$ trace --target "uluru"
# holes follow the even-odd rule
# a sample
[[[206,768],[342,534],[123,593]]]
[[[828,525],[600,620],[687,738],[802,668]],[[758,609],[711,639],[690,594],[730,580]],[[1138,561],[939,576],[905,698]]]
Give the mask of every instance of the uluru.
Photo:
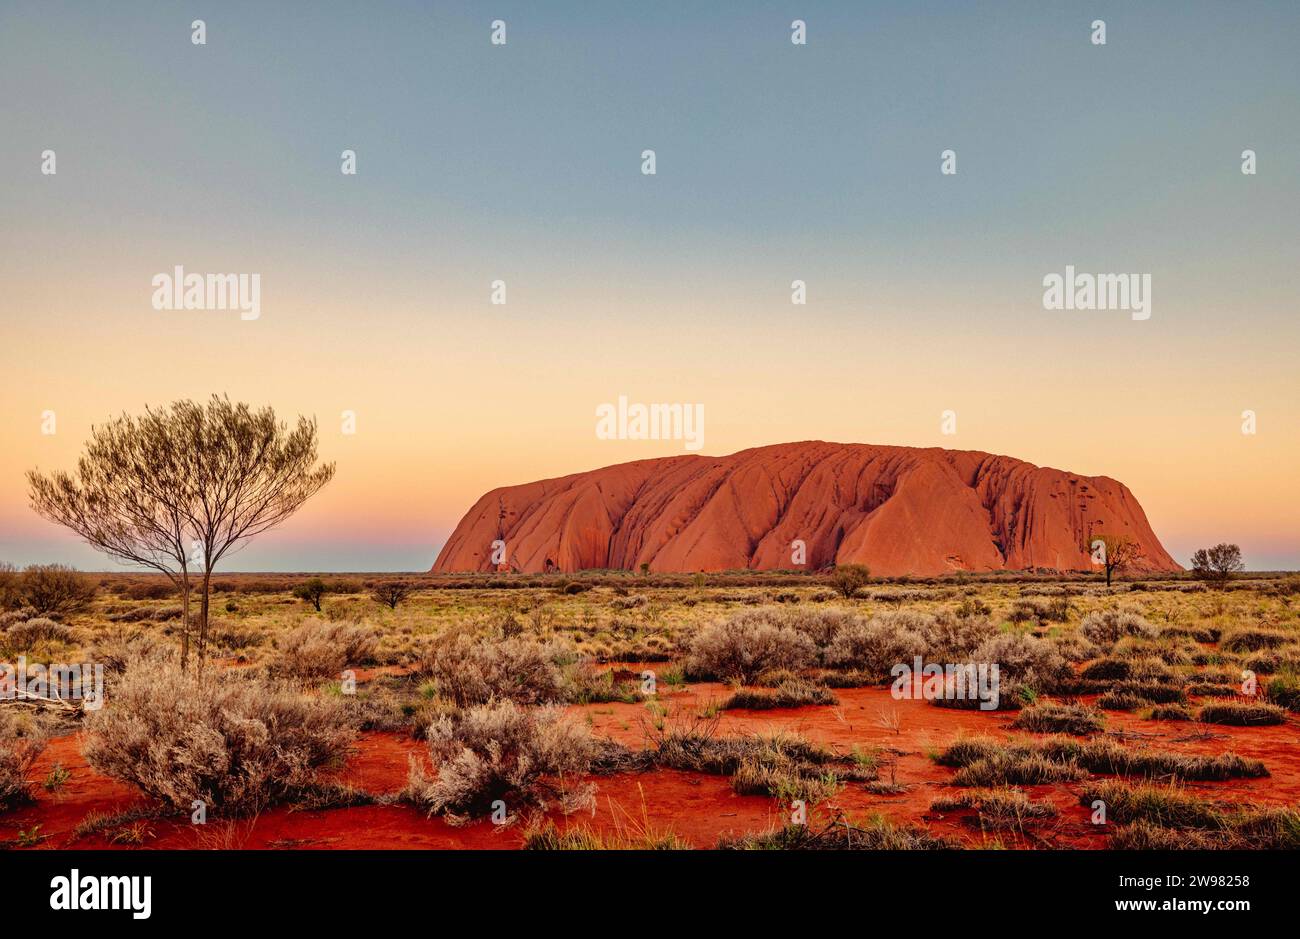
[[[719,457],[688,455],[642,460],[489,491],[464,516],[434,562],[433,573],[500,571],[536,572],[642,568],[663,572],[816,569],[851,563],[865,565],[877,576],[936,575],[958,571],[1038,570],[1095,571],[1087,546],[1099,535],[1132,538],[1143,556],[1132,568],[1150,573],[1182,570],[1156,538],[1138,501],[1124,484],[1106,476],[1085,476],[985,452],[812,441],[758,447]]]

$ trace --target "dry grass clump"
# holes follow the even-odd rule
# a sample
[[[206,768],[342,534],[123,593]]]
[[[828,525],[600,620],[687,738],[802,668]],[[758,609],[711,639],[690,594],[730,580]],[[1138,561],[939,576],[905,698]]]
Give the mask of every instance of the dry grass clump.
[[[672,832],[648,827],[636,827],[631,830],[621,829],[611,833],[598,832],[587,826],[576,826],[561,830],[549,820],[543,824],[534,826],[526,832],[522,848],[526,850],[561,851],[644,851],[691,850],[693,846]]]
[[[817,657],[817,647],[809,635],[777,621],[765,610],[739,612],[700,631],[690,643],[684,670],[692,679],[720,679],[750,683],[762,672],[774,669],[798,670],[813,664]]]
[[[272,665],[273,673],[298,680],[307,681],[331,677],[337,678],[347,665],[363,664],[373,661],[379,638],[375,630],[358,625],[341,622],[314,621],[300,626],[288,632],[277,640],[278,655]]]
[[[535,705],[559,702],[565,699],[565,676],[559,664],[573,654],[562,642],[543,643],[526,636],[480,637],[465,629],[453,629],[439,635],[421,663],[421,671],[432,679],[439,695],[463,708],[487,703],[493,700],[509,700],[522,705]]]
[[[957,741],[935,758],[940,764],[957,768],[954,782],[959,785],[973,786],[1026,785],[1083,778],[1084,772],[1152,777],[1170,777],[1187,780],[1224,780],[1234,778],[1255,778],[1268,775],[1263,763],[1227,753],[1211,757],[1133,750],[1104,739],[1080,741],[1069,738],[1052,738],[1041,743],[1009,742],[977,737]]]
[[[1117,828],[1109,835],[1108,846],[1111,850],[1151,851],[1191,850],[1198,851],[1221,849],[1230,847],[1219,834],[1185,829],[1172,829],[1142,821],[1137,821]]]
[[[1103,710],[1118,711],[1133,711],[1148,705],[1151,703],[1144,698],[1132,693],[1111,690],[1100,696],[1096,703],[1097,707]]]
[[[1098,801],[1105,803],[1107,823],[1143,822],[1167,828],[1223,829],[1226,825],[1225,813],[1217,806],[1189,795],[1174,785],[1134,785],[1114,780],[1106,780],[1086,785],[1080,793],[1080,803],[1089,807]]]
[[[799,799],[810,804],[822,801],[839,790],[840,779],[831,760],[825,759],[823,753],[810,754],[810,748],[806,741],[794,735],[778,733],[770,736],[759,735],[749,739],[737,755],[736,765],[732,771],[732,785],[737,794],[772,796],[787,804]]]
[[[1286,719],[1286,710],[1276,705],[1262,702],[1257,703],[1238,701],[1224,701],[1206,705],[1200,708],[1197,714],[1197,720],[1203,723],[1236,726],[1258,726],[1282,724]]]
[[[87,715],[84,752],[91,766],[105,775],[130,782],[155,799],[188,812],[194,799],[232,815],[254,812],[314,784],[319,770],[342,762],[356,733],[338,700],[306,696],[250,675],[185,673],[166,661],[143,661],[129,667],[103,709]]]
[[[1007,785],[1028,785],[1080,779],[1084,774],[1082,768],[1070,762],[1057,762],[1047,759],[1031,745],[1006,743],[989,738],[976,738],[961,739],[934,758],[939,764],[958,768],[953,780],[956,785],[988,788]]]
[[[1084,774],[1081,768],[1071,763],[1053,761],[1034,751],[1015,749],[999,751],[984,759],[978,760],[959,769],[952,780],[958,786],[989,787],[1009,785],[1032,785],[1081,779]]]
[[[1131,785],[1116,781],[1104,781],[1085,787],[1080,796],[1081,803],[1090,806],[1096,801],[1105,802],[1108,821],[1123,824],[1110,836],[1109,845],[1113,849],[1134,850],[1194,850],[1217,849],[1255,850],[1294,850],[1300,847],[1300,811],[1288,808],[1265,808],[1222,806],[1200,799],[1173,786]]]
[[[1220,642],[1220,647],[1225,651],[1237,653],[1254,652],[1276,648],[1295,642],[1297,634],[1268,629],[1241,628],[1224,635]]]
[[[0,812],[5,811],[30,799],[28,772],[49,741],[49,729],[47,723],[29,712],[0,708]]]
[[[870,762],[841,756],[792,732],[721,737],[716,735],[717,721],[713,719],[663,729],[650,739],[651,747],[636,756],[638,768],[661,767],[732,776],[734,789],[739,793],[769,795],[788,803],[797,799],[812,803],[831,796],[845,781],[864,781],[876,778],[876,768]],[[625,769],[631,765],[628,757],[619,761]]]
[[[1266,690],[1269,699],[1272,703],[1292,711],[1300,711],[1300,677],[1294,671],[1288,671],[1277,675],[1268,682]]]
[[[562,699],[571,704],[588,704],[618,702],[623,703],[635,703],[646,699],[639,681],[621,676],[611,669],[598,670],[585,663],[576,663],[563,670],[564,693]]]
[[[1132,664],[1127,660],[1118,658],[1106,657],[1089,663],[1080,671],[1080,677],[1087,680],[1098,681],[1112,681],[1129,679],[1133,669]]]
[[[1104,648],[1112,648],[1123,638],[1133,636],[1144,638],[1155,638],[1159,632],[1136,610],[1113,609],[1089,612],[1080,623],[1079,630],[1089,641]]]
[[[1186,687],[1186,694],[1201,697],[1231,698],[1241,693],[1238,686],[1230,684],[1202,681],[1192,681]]]
[[[544,810],[554,805],[566,813],[594,806],[594,785],[573,782],[571,778],[588,772],[598,750],[585,725],[565,718],[561,710],[551,707],[526,708],[508,699],[445,713],[436,719],[425,734],[435,775],[430,777],[421,764],[412,760],[405,797],[431,814],[442,814],[450,824],[460,824],[489,815],[504,806],[504,821],[517,819],[522,809],[533,808]]]
[[[1193,720],[1193,714],[1188,708],[1180,704],[1164,704],[1152,707],[1147,715],[1148,719],[1156,721],[1183,722]]]
[[[1078,704],[1064,704],[1045,702],[1021,711],[1011,726],[1016,729],[1042,733],[1064,733],[1080,736],[1103,732],[1105,724],[1104,715],[1094,709]]]
[[[722,709],[763,709],[792,708],[813,705],[834,705],[838,703],[838,697],[826,686],[798,678],[785,678],[772,689],[739,689],[722,705]]]
[[[877,815],[864,823],[852,823],[839,814],[822,828],[793,824],[767,832],[722,837],[716,847],[723,850],[857,850],[880,851],[921,850],[953,850],[962,847],[954,841],[931,835],[921,826],[899,826]]]
[[[1040,752],[1053,761],[1076,764],[1093,773],[1153,777],[1170,777],[1192,781],[1220,781],[1236,778],[1256,778],[1269,775],[1262,761],[1244,758],[1232,753],[1223,753],[1211,757],[1132,749],[1106,739],[1079,741],[1067,738],[1056,738],[1042,742]]]
[[[1258,673],[1271,674],[1286,672],[1300,672],[1300,646],[1293,645],[1260,651],[1246,658],[1243,663],[1244,668]]]
[[[1182,625],[1177,624],[1162,626],[1159,631],[1160,639],[1182,639],[1200,643],[1216,643],[1221,639],[1222,631],[1219,627],[1208,625]]]
[[[1114,683],[1109,690],[1111,694],[1134,697],[1143,702],[1153,704],[1183,703],[1186,699],[1186,690],[1181,685],[1145,680],[1128,680]]]
[[[1022,790],[1014,788],[1000,788],[964,793],[956,797],[942,798],[932,803],[930,810],[943,813],[974,809],[974,814],[965,818],[967,823],[984,830],[1005,830],[1024,831],[1029,825],[1057,816],[1059,811],[1051,804],[1034,802],[1028,798]]]

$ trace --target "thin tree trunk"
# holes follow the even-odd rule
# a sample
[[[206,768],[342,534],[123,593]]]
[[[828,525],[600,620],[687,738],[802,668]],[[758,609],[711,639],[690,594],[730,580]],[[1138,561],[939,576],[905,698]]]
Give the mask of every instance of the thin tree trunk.
[[[209,622],[211,568],[205,568],[202,587],[199,642],[198,640],[200,668],[206,663],[206,646]]]
[[[181,662],[182,670],[187,671],[190,646],[191,619],[190,615],[191,597],[192,590],[187,572],[182,581],[183,604],[182,651]]]

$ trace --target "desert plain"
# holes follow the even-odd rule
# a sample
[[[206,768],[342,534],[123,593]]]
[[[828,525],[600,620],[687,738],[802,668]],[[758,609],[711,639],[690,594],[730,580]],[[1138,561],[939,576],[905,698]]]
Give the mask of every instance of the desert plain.
[[[103,705],[10,699],[3,705],[17,740],[34,741],[0,811],[0,842],[10,848],[485,849],[682,848],[1095,849],[1296,847],[1300,842],[1300,576],[1247,573],[1218,588],[1181,573],[1104,582],[1098,576],[1009,573],[850,581],[829,574],[755,573],[672,574],[594,571],[575,574],[229,574],[214,580],[206,651],[192,656],[186,687],[174,687],[183,609],[165,579],[141,574],[82,574],[88,593],[76,611],[42,617],[10,612],[0,630],[0,662],[103,664]],[[891,670],[918,657],[927,662],[996,661],[1001,675],[997,708],[925,695],[920,684],[901,690]],[[187,709],[212,706],[203,720]]]

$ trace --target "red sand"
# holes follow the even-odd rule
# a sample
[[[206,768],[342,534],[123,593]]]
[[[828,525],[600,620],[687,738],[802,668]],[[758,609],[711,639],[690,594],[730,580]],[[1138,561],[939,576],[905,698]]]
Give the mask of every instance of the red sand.
[[[897,821],[922,823],[935,832],[979,846],[986,838],[961,820],[968,812],[944,816],[929,810],[934,799],[960,791],[948,783],[953,771],[936,765],[927,755],[951,742],[960,733],[1011,736],[1012,714],[941,709],[919,700],[895,700],[887,688],[839,689],[840,706],[764,711],[726,711],[718,719],[722,734],[790,729],[845,753],[853,746],[882,748],[894,761],[894,779],[909,788],[899,796],[871,795],[858,782],[846,785],[813,815],[825,817],[840,809],[854,819],[878,813]],[[150,833],[143,846],[155,848],[274,848],[509,849],[519,847],[523,827],[500,828],[485,822],[456,828],[402,804],[303,812],[277,808],[245,821],[192,826],[185,821],[151,820],[142,824]],[[764,830],[787,820],[775,799],[734,794],[726,777],[675,771],[597,777],[597,810],[557,821],[610,833],[648,828],[671,831],[697,847],[712,847],[720,835]],[[1185,753],[1216,754],[1229,751],[1263,760],[1272,775],[1266,779],[1187,784],[1189,790],[1227,803],[1294,804],[1300,801],[1300,737],[1295,720],[1275,727],[1214,728],[1211,739],[1189,738],[1201,725],[1149,722],[1128,714],[1110,712],[1107,729],[1132,736],[1134,744]],[[79,734],[54,739],[38,762],[33,777],[42,781],[57,762],[70,772],[71,778],[53,794],[36,786],[36,802],[0,816],[0,840],[10,840],[39,824],[40,848],[114,848],[101,836],[74,840],[73,829],[91,812],[113,813],[144,804],[133,788],[93,773],[81,755]],[[405,784],[409,755],[423,756],[423,745],[403,734],[365,733],[338,779],[376,793],[395,792]],[[1106,836],[1088,822],[1089,810],[1077,803],[1078,784],[1027,787],[1029,796],[1056,804],[1061,814],[1022,841],[1002,834],[1007,845],[1104,848]],[[643,745],[651,714],[643,704],[597,704],[569,709],[590,721],[595,732],[635,747]],[[707,682],[661,695],[670,722],[689,721],[711,701],[723,701],[731,689]],[[898,732],[884,725],[896,714]]]

